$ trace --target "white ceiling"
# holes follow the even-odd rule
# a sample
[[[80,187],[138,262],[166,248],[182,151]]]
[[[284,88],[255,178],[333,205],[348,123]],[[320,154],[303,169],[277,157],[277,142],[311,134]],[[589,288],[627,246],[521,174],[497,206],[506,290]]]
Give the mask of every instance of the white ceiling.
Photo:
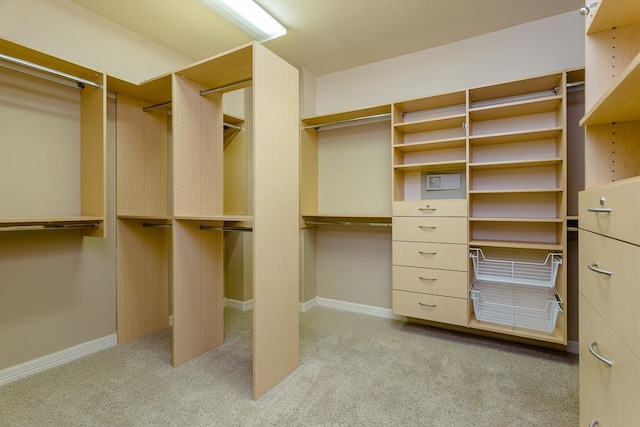
[[[295,66],[306,69],[317,76],[422,50],[570,11],[576,11],[584,4],[584,0],[258,0],[259,3],[288,28],[288,35],[266,42],[265,46]],[[237,30],[217,16],[199,0],[69,0],[95,13],[195,61],[217,54],[248,42],[250,38]]]

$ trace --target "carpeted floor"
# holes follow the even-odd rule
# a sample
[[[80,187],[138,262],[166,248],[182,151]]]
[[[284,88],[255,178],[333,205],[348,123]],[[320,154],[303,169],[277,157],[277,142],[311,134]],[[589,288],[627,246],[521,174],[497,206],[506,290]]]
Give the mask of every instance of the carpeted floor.
[[[301,315],[301,364],[296,371],[258,401],[251,399],[251,313],[225,309],[226,340],[222,346],[177,368],[170,366],[170,330],[107,350],[7,385],[0,387],[0,426],[414,426],[578,426],[578,357],[567,353],[452,332],[390,320],[317,307]]]

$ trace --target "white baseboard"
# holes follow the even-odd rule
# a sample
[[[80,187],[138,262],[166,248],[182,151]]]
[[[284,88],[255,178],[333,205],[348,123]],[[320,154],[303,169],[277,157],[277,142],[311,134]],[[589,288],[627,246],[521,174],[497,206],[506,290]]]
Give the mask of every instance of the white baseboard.
[[[579,354],[579,342],[577,341],[568,341],[567,346],[567,352],[574,354]]]
[[[308,311],[317,306],[318,306],[319,302],[318,301],[318,297],[316,297],[304,303],[299,303],[299,312],[303,313]]]
[[[253,300],[243,301],[236,300],[227,298],[225,298],[224,301],[224,306],[239,310],[245,312],[243,311],[248,311],[253,309]]]
[[[117,335],[113,334],[108,336],[74,346],[42,357],[7,368],[0,371],[0,386],[4,385],[17,380],[55,367],[106,349],[117,345]]]
[[[349,302],[318,297],[318,306],[341,310],[351,312],[384,318],[398,320],[406,320],[405,316],[398,316],[392,313],[391,309],[354,303]]]
[[[241,301],[225,298],[224,303],[225,307],[233,308],[234,309],[244,311],[248,311],[253,309],[253,300]],[[308,311],[314,307],[318,305],[317,297],[313,299],[304,303],[299,303],[299,311],[304,312]]]

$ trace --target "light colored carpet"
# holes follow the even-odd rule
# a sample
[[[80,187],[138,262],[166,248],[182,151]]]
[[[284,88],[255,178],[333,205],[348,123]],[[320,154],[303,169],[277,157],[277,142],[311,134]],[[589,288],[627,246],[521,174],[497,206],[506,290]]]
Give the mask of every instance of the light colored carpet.
[[[301,361],[299,369],[257,402],[251,399],[251,313],[225,309],[226,340],[222,346],[177,368],[170,366],[170,332],[166,331],[107,350],[10,384],[0,388],[0,426],[17,426],[578,426],[578,357],[571,354],[452,332],[401,322],[317,307],[301,315]]]

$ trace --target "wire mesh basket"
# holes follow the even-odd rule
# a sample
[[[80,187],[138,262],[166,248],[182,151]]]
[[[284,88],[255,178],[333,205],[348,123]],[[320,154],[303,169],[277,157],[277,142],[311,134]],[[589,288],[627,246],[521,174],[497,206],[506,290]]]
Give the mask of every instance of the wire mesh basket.
[[[474,270],[476,279],[483,281],[550,288],[554,288],[559,266],[562,262],[562,254],[556,253],[549,253],[541,255],[541,251],[522,251],[506,254],[497,258],[487,258],[481,248],[470,248],[470,256],[473,261]]]
[[[558,313],[563,311],[563,302],[555,289],[513,285],[506,285],[502,283],[485,282],[476,280],[472,283],[470,297],[473,301],[475,315],[477,320],[515,327],[552,333],[555,329],[556,322]]]

